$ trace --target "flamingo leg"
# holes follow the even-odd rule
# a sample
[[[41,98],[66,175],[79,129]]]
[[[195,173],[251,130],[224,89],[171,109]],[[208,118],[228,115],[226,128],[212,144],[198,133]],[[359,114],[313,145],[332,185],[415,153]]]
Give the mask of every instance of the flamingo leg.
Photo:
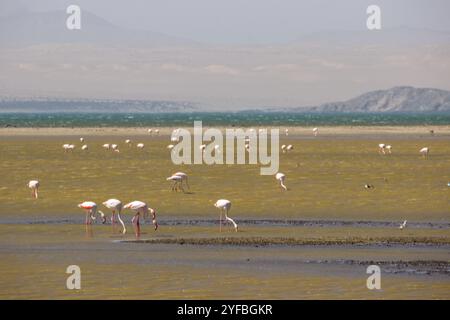
[[[85,224],[88,225],[90,224],[90,217],[89,210],[86,210],[86,215]]]
[[[137,238],[138,237],[140,236],[140,230],[139,217],[140,213],[138,211],[135,216],[134,216],[132,220],[133,226],[135,230],[135,234]]]
[[[220,211],[219,224],[219,231],[222,232],[222,213],[223,209],[221,207]]]

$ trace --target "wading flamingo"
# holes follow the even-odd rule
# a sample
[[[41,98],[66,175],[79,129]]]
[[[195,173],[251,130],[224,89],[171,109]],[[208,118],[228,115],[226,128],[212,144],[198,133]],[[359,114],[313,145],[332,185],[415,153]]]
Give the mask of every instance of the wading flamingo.
[[[122,233],[124,234],[126,233],[126,229],[125,225],[120,216],[121,212],[123,206],[121,201],[116,199],[110,199],[102,203],[104,206],[112,210],[111,222],[114,227],[115,221],[115,214],[117,211],[117,217],[119,221],[123,228]]]
[[[390,145],[386,145],[385,147],[389,155],[390,154],[392,153],[392,146]]]
[[[168,181],[172,181],[174,182],[171,187],[171,190],[174,191],[178,191],[178,188],[182,190],[184,194],[185,191],[182,184],[183,180],[184,179],[180,176],[176,175],[172,175],[172,176],[165,179]]]
[[[313,128],[312,132],[313,130],[313,135],[316,136],[318,135],[318,128],[317,127]]]
[[[285,190],[287,190],[287,188],[284,183],[285,182],[285,178],[286,178],[285,174],[279,172],[275,175],[276,181],[277,179],[280,183],[280,187]]]
[[[407,222],[407,220],[403,221],[403,222],[399,227],[400,230],[404,230],[402,229],[406,228]]]
[[[382,154],[386,154],[385,147],[386,149],[386,145],[381,143],[382,144],[377,145],[379,146],[379,153]]]
[[[110,144],[104,144],[101,146],[105,149],[109,150],[110,148]]]
[[[130,139],[126,139],[125,142],[127,145],[131,146],[131,140]]]
[[[142,149],[144,148],[144,143],[139,143],[135,146],[137,146],[137,148]]]
[[[235,222],[234,220],[229,217],[228,218],[228,213],[231,207],[231,202],[228,200],[224,199],[220,199],[213,205],[216,207],[219,209],[220,209],[220,222],[219,220],[220,228],[220,233],[222,230],[222,212],[223,214],[224,212],[226,221],[228,221],[232,223],[234,227],[236,232],[238,231],[238,226]]]
[[[171,150],[175,147],[174,146],[173,144],[169,144],[167,147],[167,149]]]
[[[181,184],[185,183],[188,189],[190,190],[190,187],[188,183],[188,175],[186,173],[182,172],[177,172],[172,175],[173,176],[178,176],[182,178]]]
[[[111,146],[112,150],[118,150],[118,145],[116,144],[112,144]]]
[[[79,139],[82,144],[84,142],[84,138],[82,137]]]
[[[99,213],[102,219],[102,221],[103,225],[106,221],[105,215],[101,211],[97,211],[97,204],[94,202],[90,201],[86,201],[79,204],[78,203],[78,207],[84,209],[86,213],[86,217],[85,222],[86,225],[90,225],[92,222],[92,220],[96,220],[95,214]]]
[[[422,148],[419,152],[421,153],[424,158],[428,158],[429,152],[429,148],[427,147]]]
[[[294,149],[293,145],[289,145],[286,147],[286,151],[288,152],[293,150]]]
[[[154,230],[158,230],[158,224],[156,220],[156,211],[153,209],[148,207],[148,206],[145,202],[139,201],[134,201],[127,204],[122,208],[126,209],[130,209],[134,211],[135,211],[135,215],[132,219],[132,223],[135,230],[136,237],[140,235],[140,225],[139,220],[141,212],[142,214],[144,220],[144,222],[146,217],[150,212],[152,215],[152,221],[154,226]]]
[[[29,180],[28,186],[31,190],[32,194],[32,198],[33,196],[36,200],[38,197],[38,189],[40,185],[40,182],[37,180],[31,180],[30,182]]]
[[[83,150],[88,150],[88,146],[86,145],[84,145],[80,148]]]

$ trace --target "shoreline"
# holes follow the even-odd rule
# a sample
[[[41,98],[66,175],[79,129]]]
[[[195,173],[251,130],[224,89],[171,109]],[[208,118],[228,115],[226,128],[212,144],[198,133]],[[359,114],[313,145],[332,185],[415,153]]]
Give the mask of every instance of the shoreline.
[[[73,136],[78,135],[101,136],[128,135],[154,137],[170,135],[177,126],[163,127],[76,127],[72,128],[62,127],[14,127],[0,128],[0,136]],[[362,135],[408,135],[412,134],[427,137],[450,136],[450,125],[410,126],[327,126],[319,127],[319,134],[317,138],[324,136],[329,137],[335,135],[351,135],[355,134]],[[259,128],[280,129],[280,137],[287,138],[290,136],[300,136],[313,137],[312,132],[313,125],[309,127],[301,126],[262,126],[240,127],[231,127],[220,126],[213,127],[221,130],[230,129],[237,129],[241,128],[245,130],[252,128],[259,129]],[[159,129],[159,134],[147,132],[148,128]],[[192,132],[193,127],[181,127]],[[285,128],[289,128],[289,136],[285,135]],[[211,126],[203,126],[203,129],[211,128]],[[434,135],[431,135],[430,130],[434,130]]]

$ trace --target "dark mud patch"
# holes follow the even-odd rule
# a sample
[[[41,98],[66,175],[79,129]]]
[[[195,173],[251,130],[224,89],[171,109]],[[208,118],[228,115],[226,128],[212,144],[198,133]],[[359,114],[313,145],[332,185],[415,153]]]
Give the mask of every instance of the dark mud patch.
[[[204,245],[215,246],[250,246],[254,247],[275,246],[364,246],[371,245],[386,247],[391,246],[446,246],[450,245],[450,238],[440,237],[432,237],[428,238],[418,237],[400,237],[378,238],[356,238],[332,239],[314,239],[274,237],[221,237],[219,238],[159,238],[131,240],[122,240],[116,242],[144,244],[162,244],[185,245],[191,245],[200,246]]]

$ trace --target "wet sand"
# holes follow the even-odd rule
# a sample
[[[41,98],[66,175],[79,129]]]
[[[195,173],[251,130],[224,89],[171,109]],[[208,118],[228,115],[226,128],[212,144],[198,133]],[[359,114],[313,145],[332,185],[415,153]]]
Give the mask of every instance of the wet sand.
[[[225,298],[324,299],[450,299],[450,215],[448,210],[450,173],[450,126],[441,127],[352,127],[320,128],[319,137],[312,137],[311,128],[290,128],[288,137],[280,127],[280,144],[292,144],[296,147],[290,154],[280,154],[280,171],[286,174],[289,191],[281,192],[273,176],[261,176],[257,165],[174,166],[167,147],[172,128],[160,128],[160,135],[149,134],[146,128],[50,128],[38,129],[0,128],[0,281],[0,298],[105,299]],[[141,199],[156,208],[162,227],[155,233],[147,223],[138,242],[132,233],[130,211],[122,214],[130,231],[124,237],[108,225],[95,225],[87,231],[83,225],[83,212],[75,205],[85,200],[100,202],[115,196],[124,202]],[[229,225],[220,234],[218,230],[218,211],[212,204],[219,198],[229,198],[233,203],[230,215],[241,227],[236,234]],[[190,193],[172,192],[165,178],[175,171],[187,171],[191,188]],[[72,264],[80,265],[82,272],[82,290],[76,292],[65,289],[66,267]],[[370,264],[379,264],[382,271],[382,291],[366,289],[366,267]],[[39,200],[32,199],[26,183],[35,177],[42,181]],[[384,156],[378,154],[378,143],[393,144],[393,154]],[[126,146],[123,142],[127,138],[146,144],[144,151]],[[121,152],[117,154],[101,149],[102,143],[118,143]],[[423,159],[417,152],[423,146],[430,146],[430,159]],[[63,153],[62,143],[74,143],[78,147],[71,153]],[[89,152],[81,152],[79,139],[82,135],[89,146]],[[397,229],[402,220],[409,220],[406,230]],[[364,189],[366,182],[375,185],[373,190]]]

